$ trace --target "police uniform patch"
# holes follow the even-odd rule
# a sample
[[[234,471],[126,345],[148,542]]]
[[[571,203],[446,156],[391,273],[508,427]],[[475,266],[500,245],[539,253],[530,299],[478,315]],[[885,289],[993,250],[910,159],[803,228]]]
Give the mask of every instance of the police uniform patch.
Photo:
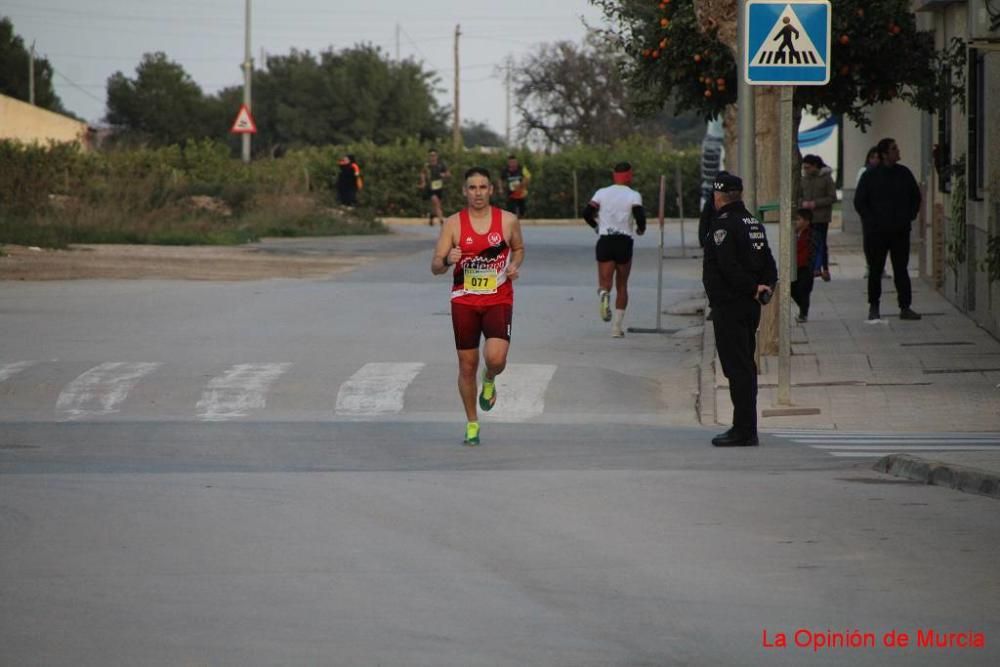
[[[714,231],[714,240],[716,245],[721,245],[724,241],[728,232],[724,229]]]

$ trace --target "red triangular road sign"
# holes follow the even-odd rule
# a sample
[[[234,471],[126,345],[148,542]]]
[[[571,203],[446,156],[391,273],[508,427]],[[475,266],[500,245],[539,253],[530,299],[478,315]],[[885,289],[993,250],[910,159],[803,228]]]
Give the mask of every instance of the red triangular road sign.
[[[246,104],[242,104],[231,128],[231,133],[242,134],[255,134],[257,130],[255,123],[249,109]]]

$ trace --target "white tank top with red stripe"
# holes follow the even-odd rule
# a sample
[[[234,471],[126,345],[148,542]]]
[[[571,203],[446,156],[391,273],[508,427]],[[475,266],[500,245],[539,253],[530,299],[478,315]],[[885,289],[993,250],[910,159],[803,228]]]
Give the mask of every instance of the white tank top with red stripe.
[[[513,286],[505,274],[510,258],[510,248],[503,236],[501,208],[491,207],[491,225],[485,234],[478,234],[473,227],[468,208],[460,211],[460,232],[459,245],[463,256],[455,266],[451,298],[453,302],[479,306],[513,303]]]

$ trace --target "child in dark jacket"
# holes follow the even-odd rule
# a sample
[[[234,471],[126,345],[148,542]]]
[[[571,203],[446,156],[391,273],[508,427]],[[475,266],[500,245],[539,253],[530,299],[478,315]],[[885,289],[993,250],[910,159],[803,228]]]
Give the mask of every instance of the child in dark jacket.
[[[799,313],[796,318],[796,322],[803,323],[807,321],[810,302],[810,295],[813,288],[814,278],[813,263],[816,249],[814,244],[810,227],[813,216],[812,210],[802,208],[797,211],[795,221],[796,243],[796,259],[797,269],[796,278],[791,287],[791,296],[799,308]]]

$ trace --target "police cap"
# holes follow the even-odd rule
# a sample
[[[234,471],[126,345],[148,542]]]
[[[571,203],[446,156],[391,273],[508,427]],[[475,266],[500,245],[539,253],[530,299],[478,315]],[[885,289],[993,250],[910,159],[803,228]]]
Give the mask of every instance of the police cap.
[[[721,170],[716,176],[714,180],[713,187],[714,191],[719,192],[735,192],[743,190],[742,180],[737,176]]]

